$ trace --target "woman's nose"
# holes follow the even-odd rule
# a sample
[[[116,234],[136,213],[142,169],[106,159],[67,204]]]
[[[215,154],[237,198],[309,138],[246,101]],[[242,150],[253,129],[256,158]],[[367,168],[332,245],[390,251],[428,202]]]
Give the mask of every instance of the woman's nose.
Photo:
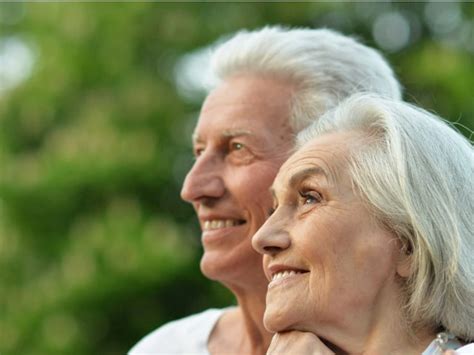
[[[286,249],[291,245],[291,240],[288,232],[283,227],[284,221],[275,214],[273,214],[255,234],[252,239],[252,247],[258,252],[263,255],[265,254],[273,256]]]
[[[195,202],[207,198],[219,198],[225,193],[225,185],[223,179],[222,165],[218,163],[214,157],[202,155],[195,162],[193,166],[186,176],[181,191],[181,198],[188,202]]]

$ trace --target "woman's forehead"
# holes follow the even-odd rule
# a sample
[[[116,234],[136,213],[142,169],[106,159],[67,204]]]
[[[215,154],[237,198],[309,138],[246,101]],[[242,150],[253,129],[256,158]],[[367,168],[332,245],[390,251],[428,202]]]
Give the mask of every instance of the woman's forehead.
[[[340,183],[341,173],[347,169],[351,150],[355,145],[357,137],[354,133],[332,133],[315,138],[304,145],[291,156],[284,164],[281,168],[275,180],[274,188],[278,189],[279,185],[284,185],[293,186],[296,182],[311,176],[318,177],[334,183]]]

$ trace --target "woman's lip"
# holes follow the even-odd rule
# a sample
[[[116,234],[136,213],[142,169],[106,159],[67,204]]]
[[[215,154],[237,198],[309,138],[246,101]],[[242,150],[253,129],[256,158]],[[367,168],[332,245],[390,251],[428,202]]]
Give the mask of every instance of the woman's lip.
[[[272,264],[267,267],[266,268],[266,274],[269,275],[269,280],[270,282],[275,274],[287,271],[289,272],[292,271],[296,272],[303,273],[309,272],[309,270],[304,269],[288,265],[282,264]]]
[[[301,277],[305,277],[310,272],[308,271],[304,271],[306,272],[301,272],[290,274],[286,275],[288,276],[283,276],[274,280],[271,280],[268,285],[268,289],[269,289],[285,284],[287,285],[292,282],[297,281],[301,279]]]

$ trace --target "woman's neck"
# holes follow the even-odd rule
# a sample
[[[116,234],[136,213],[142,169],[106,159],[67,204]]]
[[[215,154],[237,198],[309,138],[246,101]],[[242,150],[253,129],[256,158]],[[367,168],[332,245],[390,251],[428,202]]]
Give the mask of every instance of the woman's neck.
[[[421,354],[436,336],[436,330],[427,328],[415,329],[410,326],[405,317],[401,306],[402,294],[395,289],[390,287],[381,295],[384,302],[376,302],[365,310],[360,308],[350,313],[350,317],[342,318],[341,322],[332,327],[314,329],[313,332],[329,343],[334,345],[335,354],[359,354],[363,355],[380,354]]]

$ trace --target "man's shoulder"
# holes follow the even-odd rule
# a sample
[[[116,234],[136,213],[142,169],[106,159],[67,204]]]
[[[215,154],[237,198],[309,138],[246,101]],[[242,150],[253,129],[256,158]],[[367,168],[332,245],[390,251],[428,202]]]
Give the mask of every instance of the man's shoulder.
[[[226,309],[208,309],[208,310],[167,323],[163,325],[146,336],[141,340],[130,350],[129,355],[172,353],[184,353],[207,354],[207,344],[209,335],[217,321]]]
[[[163,325],[152,333],[151,334],[155,333],[157,334],[161,333],[169,335],[173,333],[180,333],[184,335],[188,335],[197,331],[201,331],[205,325],[209,325],[212,328],[224,311],[224,309],[208,309],[204,311],[196,314],[195,314],[176,320],[170,322]]]

